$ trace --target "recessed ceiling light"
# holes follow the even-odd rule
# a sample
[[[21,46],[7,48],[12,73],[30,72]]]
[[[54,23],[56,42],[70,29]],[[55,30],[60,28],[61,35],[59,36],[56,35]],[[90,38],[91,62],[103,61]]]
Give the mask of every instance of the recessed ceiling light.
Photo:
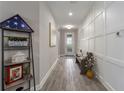
[[[69,12],[69,16],[72,16],[74,14],[71,12]]]
[[[74,27],[73,25],[68,25],[64,26],[65,28],[70,29]]]

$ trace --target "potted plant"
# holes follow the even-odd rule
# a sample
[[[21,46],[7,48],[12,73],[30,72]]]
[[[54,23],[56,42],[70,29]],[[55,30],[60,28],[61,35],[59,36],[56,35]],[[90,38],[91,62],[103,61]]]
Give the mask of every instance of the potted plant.
[[[88,69],[86,65],[87,57],[86,57],[82,59],[81,64],[81,73],[79,73],[85,75]]]
[[[89,79],[92,79],[94,76],[93,68],[95,64],[96,61],[94,56],[93,53],[89,52],[87,52],[87,55],[85,63],[85,67],[87,68],[86,75]]]

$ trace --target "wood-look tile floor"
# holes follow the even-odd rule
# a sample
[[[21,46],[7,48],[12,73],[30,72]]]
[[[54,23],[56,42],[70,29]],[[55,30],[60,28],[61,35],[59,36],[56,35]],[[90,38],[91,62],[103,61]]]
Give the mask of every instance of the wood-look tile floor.
[[[40,90],[43,91],[106,91],[106,90],[102,84],[96,79],[92,80],[88,79],[86,76],[80,75],[80,71],[78,66],[75,62],[75,59],[72,57],[61,57],[58,62],[56,66],[52,72],[50,76],[45,83],[42,89]]]

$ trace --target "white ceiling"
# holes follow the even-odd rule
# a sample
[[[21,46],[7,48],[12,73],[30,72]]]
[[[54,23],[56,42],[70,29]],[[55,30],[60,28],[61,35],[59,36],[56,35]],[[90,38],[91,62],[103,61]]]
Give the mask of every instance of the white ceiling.
[[[75,26],[76,27],[80,26],[82,24],[85,17],[89,11],[90,7],[92,6],[93,2],[89,1],[50,1],[48,2],[47,3],[47,4],[50,10],[53,15],[56,22],[59,27],[63,27],[65,25],[69,25],[67,24],[71,25],[70,24]],[[67,14],[71,11],[73,14],[71,17]]]

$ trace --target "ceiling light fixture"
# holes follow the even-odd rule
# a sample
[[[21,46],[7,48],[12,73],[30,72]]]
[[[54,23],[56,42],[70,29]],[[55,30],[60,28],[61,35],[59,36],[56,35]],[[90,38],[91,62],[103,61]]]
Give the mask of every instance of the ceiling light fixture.
[[[74,14],[71,12],[69,12],[69,16],[72,16]]]
[[[70,29],[74,27],[73,25],[68,25],[64,26],[65,28]]]

